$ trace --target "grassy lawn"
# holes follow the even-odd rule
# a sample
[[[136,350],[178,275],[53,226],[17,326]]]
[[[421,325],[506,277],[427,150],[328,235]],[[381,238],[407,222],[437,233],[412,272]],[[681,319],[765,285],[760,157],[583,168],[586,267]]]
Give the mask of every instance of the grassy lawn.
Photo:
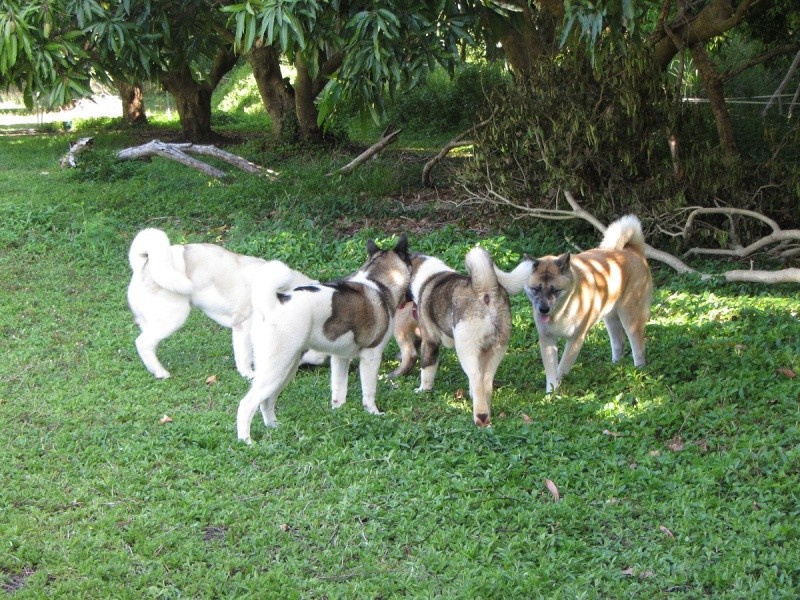
[[[510,224],[425,201],[417,185],[422,164],[390,152],[345,179],[325,175],[352,157],[328,152],[301,159],[260,139],[230,149],[282,173],[276,182],[235,173],[229,183],[218,183],[174,163],[118,164],[108,154],[137,140],[98,130],[91,169],[82,174],[58,169],[66,136],[0,137],[0,324],[4,357],[0,386],[0,589],[14,598],[536,598],[797,598],[800,594],[800,383],[800,295],[796,286],[707,284],[653,265],[656,290],[648,337],[648,367],[636,371],[628,360],[612,366],[605,329],[593,329],[576,365],[555,396],[547,396],[529,304],[523,296],[513,298],[514,337],[497,374],[492,429],[473,427],[466,381],[453,351],[444,351],[434,394],[415,394],[419,374],[394,382],[380,380],[377,403],[384,417],[369,416],[361,408],[357,371],[351,372],[349,402],[337,412],[330,411],[328,367],[301,370],[277,401],[278,429],[269,431],[255,418],[252,448],[236,442],[235,414],[249,384],[234,370],[229,333],[198,313],[158,353],[173,378],[157,382],[143,367],[132,344],[138,332],[126,304],[127,248],[135,232],[148,225],[164,228],[174,242],[214,241],[238,252],[278,258],[321,280],[349,273],[363,261],[368,237],[384,242],[407,230],[412,249],[438,255],[459,270],[470,245],[482,241],[504,268],[514,265],[524,251],[534,255],[564,250],[566,234],[589,246],[596,238],[561,225],[529,221]],[[385,354],[384,374],[396,366],[394,342]],[[547,479],[559,489],[560,501],[547,489]]]

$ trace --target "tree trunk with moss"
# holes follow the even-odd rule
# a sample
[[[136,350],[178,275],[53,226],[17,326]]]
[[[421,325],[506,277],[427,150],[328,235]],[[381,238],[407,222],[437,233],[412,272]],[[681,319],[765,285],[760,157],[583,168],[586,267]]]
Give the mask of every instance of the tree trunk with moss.
[[[723,81],[717,72],[710,58],[706,52],[703,43],[698,43],[690,48],[694,62],[708,97],[710,106],[713,113],[720,144],[725,153],[730,157],[739,156],[734,137],[734,130],[724,95]]]
[[[271,119],[272,131],[280,139],[288,141],[294,141],[298,135],[299,127],[295,111],[295,95],[294,90],[288,78],[283,77],[280,67],[280,51],[273,46],[262,46],[253,48],[247,55],[263,104]]]
[[[126,81],[115,79],[114,83],[118,91],[121,100],[123,117],[124,122],[129,125],[144,125],[148,122],[146,114],[143,90],[141,84],[137,82],[132,84]]]
[[[237,57],[232,50],[226,48],[219,51],[209,72],[202,81],[198,81],[194,78],[191,69],[185,64],[175,65],[161,76],[161,82],[166,90],[174,97],[184,137],[189,141],[194,142],[211,141],[219,137],[211,130],[211,101],[212,93],[223,77],[227,73],[234,67],[237,61]]]

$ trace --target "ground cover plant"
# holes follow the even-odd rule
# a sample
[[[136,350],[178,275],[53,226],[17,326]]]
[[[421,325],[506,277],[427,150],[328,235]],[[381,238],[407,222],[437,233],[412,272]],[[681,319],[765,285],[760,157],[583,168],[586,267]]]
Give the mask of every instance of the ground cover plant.
[[[249,384],[234,371],[229,334],[198,313],[159,350],[173,378],[157,382],[143,367],[132,344],[138,333],[126,305],[127,247],[136,231],[148,225],[164,228],[175,242],[210,241],[240,252],[278,258],[323,280],[345,274],[362,262],[369,236],[384,244],[405,229],[415,250],[435,254],[461,270],[466,250],[480,240],[506,269],[526,252],[534,255],[564,250],[566,237],[588,248],[596,236],[558,223],[515,222],[449,210],[417,198],[418,165],[390,152],[346,179],[325,175],[348,158],[332,152],[298,158],[253,141],[234,150],[282,173],[275,182],[241,174],[225,184],[166,162],[121,165],[108,156],[131,141],[129,133],[98,130],[91,169],[76,174],[56,168],[67,141],[62,134],[0,139],[0,323],[4,361],[0,376],[0,588],[11,597],[153,598],[630,597],[796,598],[800,592],[798,523],[800,479],[800,299],[796,286],[723,285],[680,276],[653,264],[656,289],[644,370],[610,363],[607,336],[601,326],[593,329],[574,369],[554,396],[544,395],[544,377],[527,299],[513,298],[514,337],[496,378],[492,429],[473,427],[466,380],[452,351],[445,351],[433,394],[415,394],[419,376],[378,383],[379,418],[362,411],[357,376],[351,375],[348,404],[330,411],[328,368],[302,369],[277,402],[279,429],[267,431],[256,418],[251,448],[236,442],[234,413]],[[384,374],[396,366],[393,343],[385,354]]]

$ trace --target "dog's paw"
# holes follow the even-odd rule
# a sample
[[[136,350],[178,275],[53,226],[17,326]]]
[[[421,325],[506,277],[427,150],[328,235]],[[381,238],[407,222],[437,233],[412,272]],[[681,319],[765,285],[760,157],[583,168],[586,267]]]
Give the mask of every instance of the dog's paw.
[[[415,389],[415,393],[429,393],[433,391],[433,389],[431,388],[426,389],[421,386]]]
[[[251,438],[249,437],[245,438],[241,438],[240,436],[239,440],[240,442],[244,442],[246,445],[251,446],[252,446],[253,443]]]
[[[170,378],[171,374],[166,370],[160,370],[162,371],[157,371],[153,373],[154,377],[158,379],[166,379]]]

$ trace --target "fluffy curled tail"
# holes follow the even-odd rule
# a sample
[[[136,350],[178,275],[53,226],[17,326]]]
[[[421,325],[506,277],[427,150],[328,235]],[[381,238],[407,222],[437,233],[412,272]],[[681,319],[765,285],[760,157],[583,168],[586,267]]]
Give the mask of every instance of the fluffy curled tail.
[[[627,215],[610,224],[607,229],[599,248],[621,250],[627,248],[640,254],[644,255],[645,251],[645,243],[640,220],[634,215]]]
[[[526,257],[521,263],[510,272],[505,272],[494,266],[495,274],[499,283],[506,290],[509,295],[515,295],[521,292],[528,281],[533,271],[533,260]]]
[[[466,267],[471,279],[471,286],[476,293],[481,294],[490,293],[498,287],[498,281],[493,262],[488,252],[483,248],[479,246],[475,246],[466,254],[465,263]]]
[[[168,237],[161,229],[149,228],[141,231],[136,235],[131,244],[128,256],[130,265],[135,275],[140,275],[146,270],[154,282],[159,286],[172,292],[185,295],[190,295],[194,289],[191,282],[182,271],[174,265],[172,248]]]
[[[279,294],[294,287],[296,274],[290,267],[278,260],[272,260],[258,266],[254,273],[251,290],[253,310],[262,314],[268,314],[280,303]]]

